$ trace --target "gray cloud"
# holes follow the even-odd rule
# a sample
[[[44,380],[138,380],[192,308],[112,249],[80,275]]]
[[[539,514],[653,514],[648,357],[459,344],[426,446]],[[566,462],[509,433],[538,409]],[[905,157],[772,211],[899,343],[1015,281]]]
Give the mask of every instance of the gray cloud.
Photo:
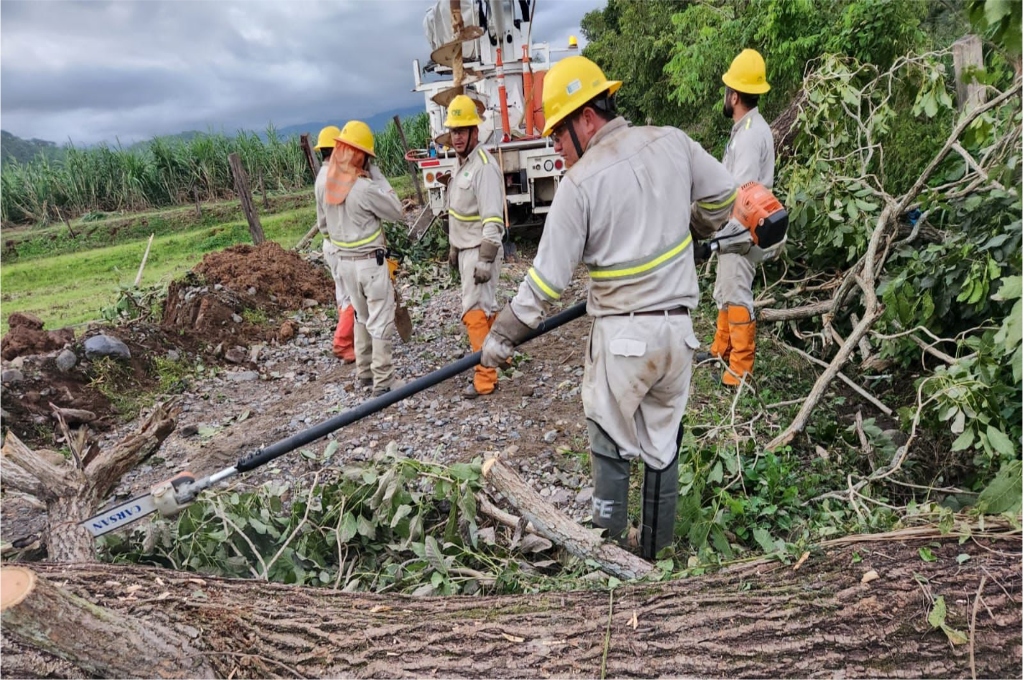
[[[422,19],[432,0],[357,0],[270,2],[255,0],[240,2],[204,0],[38,2],[34,0],[4,0],[0,7],[0,126],[18,136],[87,143],[119,138],[125,142],[192,129],[263,129],[270,120],[279,126],[349,116],[362,116],[421,103],[423,96],[412,92],[412,59],[426,60],[430,51],[422,32]],[[584,13],[604,5],[605,0],[539,0],[532,39],[560,46],[577,30]]]

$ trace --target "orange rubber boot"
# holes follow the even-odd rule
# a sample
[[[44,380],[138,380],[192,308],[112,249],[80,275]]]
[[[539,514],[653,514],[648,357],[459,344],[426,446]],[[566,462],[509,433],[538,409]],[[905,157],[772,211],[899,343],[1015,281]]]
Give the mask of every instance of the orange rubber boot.
[[[332,349],[335,356],[341,359],[346,363],[354,363],[356,358],[354,348],[354,335],[355,313],[353,305],[338,309],[338,322],[334,336]]]
[[[756,323],[751,317],[746,307],[730,305],[728,309],[728,322],[730,334],[731,350],[729,361],[730,371],[723,374],[723,383],[727,385],[738,386],[743,376],[752,372],[754,363],[755,349]]]
[[[729,313],[727,309],[722,309],[718,312],[716,332],[710,351],[710,354],[716,357],[722,358],[725,362],[729,362],[731,347],[730,338]]]
[[[483,311],[478,309],[472,309],[461,318],[468,332],[471,349],[475,352],[480,351],[490,328],[493,318],[489,319]],[[497,369],[478,365],[475,370],[473,385],[478,395],[485,395],[493,392],[498,380]]]

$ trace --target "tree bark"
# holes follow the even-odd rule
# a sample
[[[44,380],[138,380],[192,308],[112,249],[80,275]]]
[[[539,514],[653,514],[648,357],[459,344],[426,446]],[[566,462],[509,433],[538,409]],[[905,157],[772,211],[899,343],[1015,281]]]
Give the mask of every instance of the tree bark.
[[[94,541],[89,532],[78,523],[93,514],[125,473],[131,470],[154,454],[176,426],[176,410],[173,402],[157,405],[135,432],[93,458],[80,461],[80,467],[67,460],[58,465],[47,452],[31,450],[9,431],[2,447],[3,463],[0,474],[3,486],[27,493],[45,503],[47,514],[47,528],[43,538],[50,559],[63,562],[87,562],[95,559]]]
[[[265,236],[259,218],[252,201],[252,192],[247,174],[237,153],[231,153],[229,157],[229,164],[234,178],[235,190],[239,197],[243,213],[247,220],[252,240],[255,245],[259,245],[265,241]]]
[[[320,162],[310,143],[309,133],[304,133],[300,135],[300,145],[302,149],[314,181],[316,180],[321,166]]]
[[[623,579],[637,579],[647,575],[655,568],[648,562],[612,543],[608,543],[567,517],[526,484],[511,468],[496,458],[489,458],[482,466],[483,477],[512,504],[534,528],[534,532],[567,549],[571,554],[581,558],[595,561],[603,571]]]
[[[88,672],[103,677],[210,677],[214,672],[204,657],[196,655],[188,638],[179,632],[157,624],[149,624],[139,617],[122,615],[65,592],[25,567],[3,567],[2,572],[2,624],[5,635],[12,635],[24,644],[60,657]]]
[[[954,645],[926,620],[938,596],[945,598],[947,625],[967,634],[979,584],[986,577],[973,633],[974,662],[978,677],[1018,677],[1021,663],[1021,560],[1019,531],[1003,539],[979,537],[959,546],[955,536],[940,538],[936,536],[901,540],[891,535],[869,543],[853,538],[819,549],[798,568],[765,560],[729,568],[712,575],[618,587],[610,598],[607,590],[541,593],[532,595],[428,598],[363,594],[189,575],[151,568],[104,565],[38,565],[40,574],[63,581],[66,590],[121,615],[144,618],[150,626],[202,632],[192,643],[220,677],[477,677],[481,678],[599,676],[606,649],[606,627],[612,614],[607,649],[607,677],[705,676],[709,677],[962,677],[970,675],[970,644]],[[32,650],[15,646],[4,636],[4,661],[25,659]],[[917,549],[927,543],[937,560],[922,562]],[[870,569],[878,573],[878,580],[861,582]],[[971,556],[958,566],[959,554]]]

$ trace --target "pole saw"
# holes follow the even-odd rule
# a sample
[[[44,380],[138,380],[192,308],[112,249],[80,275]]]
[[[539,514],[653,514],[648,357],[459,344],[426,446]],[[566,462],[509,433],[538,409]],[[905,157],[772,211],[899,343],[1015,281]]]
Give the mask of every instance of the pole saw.
[[[198,480],[187,471],[153,486],[148,493],[133,498],[79,523],[95,537],[123,528],[155,512],[167,517],[175,515],[194,501],[200,492],[239,473],[252,470],[342,428],[475,367],[480,362],[481,352],[475,352],[405,385],[363,403],[345,412],[242,457],[234,465]],[[586,314],[586,302],[579,302],[544,321],[523,340],[523,344]]]

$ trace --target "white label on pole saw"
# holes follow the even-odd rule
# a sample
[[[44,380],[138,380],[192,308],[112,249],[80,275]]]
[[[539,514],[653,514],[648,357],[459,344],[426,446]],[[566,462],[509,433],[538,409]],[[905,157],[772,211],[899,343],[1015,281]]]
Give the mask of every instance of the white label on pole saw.
[[[98,515],[79,523],[87,528],[94,538],[126,526],[156,511],[151,494],[146,494],[126,501]]]

